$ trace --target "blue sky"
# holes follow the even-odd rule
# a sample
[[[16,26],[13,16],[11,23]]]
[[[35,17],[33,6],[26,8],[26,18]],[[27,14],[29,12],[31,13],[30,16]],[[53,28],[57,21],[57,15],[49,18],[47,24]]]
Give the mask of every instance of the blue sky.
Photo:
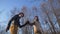
[[[14,8],[12,7],[16,7],[20,8],[24,5],[30,7],[33,5],[39,5],[39,2],[35,1],[37,2],[32,2],[25,0],[0,0],[0,10],[8,10]]]
[[[41,0],[39,1],[35,1],[34,3],[34,0],[0,0],[0,12],[2,12],[0,15],[1,15],[0,19],[1,17],[0,21],[4,20],[2,21],[7,20],[8,16],[6,15],[10,13],[8,12],[14,8],[14,7],[21,8],[23,7],[21,6],[26,6],[30,8],[30,7],[34,6],[34,5],[38,7],[40,2],[43,2]],[[5,20],[5,18],[6,18],[6,19]]]
[[[10,14],[9,15],[10,10],[11,10],[15,7],[19,8],[20,9],[24,6],[26,6],[30,8],[35,5],[36,6],[38,7],[40,2],[43,2],[41,0],[39,1],[35,1],[34,3],[34,0],[0,0],[0,25],[5,28],[0,28],[1,29],[7,28],[6,27],[7,23],[8,23]]]
[[[41,4],[39,3],[43,1],[42,0],[38,1],[33,2],[35,1],[33,0],[0,0],[0,23],[4,24],[5,26],[6,24],[3,23],[6,22],[4,23],[8,22],[10,14],[9,15],[10,10],[11,10],[15,7],[19,8],[20,9],[24,6],[26,6],[30,8],[33,6],[37,6],[37,7]],[[0,24],[0,25],[1,25],[2,24]]]
[[[32,6],[36,6],[36,7],[39,7],[40,6],[40,3],[45,2],[45,1],[42,0],[39,0],[34,2],[34,0],[0,0],[0,11],[1,13],[0,13],[0,23],[1,23],[0,25],[3,24],[6,25],[6,22],[8,22],[10,14],[9,14],[10,10],[12,10],[14,7],[16,7],[18,8],[21,9],[23,6],[26,6],[30,8],[32,8]],[[42,21],[42,17],[40,18],[42,22],[44,22]],[[41,16],[42,12],[40,13]],[[2,26],[4,26],[2,25]],[[47,0],[46,0],[47,1]],[[44,26],[44,25],[43,25]]]

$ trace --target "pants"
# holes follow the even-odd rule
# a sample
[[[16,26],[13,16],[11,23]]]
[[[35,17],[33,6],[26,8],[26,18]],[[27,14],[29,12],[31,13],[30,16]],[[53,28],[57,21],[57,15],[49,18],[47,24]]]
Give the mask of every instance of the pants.
[[[18,30],[18,26],[16,25],[11,25],[10,28],[10,33],[13,34],[17,34]]]

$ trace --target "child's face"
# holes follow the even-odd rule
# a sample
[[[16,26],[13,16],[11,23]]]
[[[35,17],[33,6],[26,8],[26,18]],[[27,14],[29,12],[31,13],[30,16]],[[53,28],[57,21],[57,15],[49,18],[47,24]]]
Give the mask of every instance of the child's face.
[[[20,14],[19,17],[24,17],[24,15],[22,14]]]
[[[36,20],[37,20],[37,17],[33,18]]]

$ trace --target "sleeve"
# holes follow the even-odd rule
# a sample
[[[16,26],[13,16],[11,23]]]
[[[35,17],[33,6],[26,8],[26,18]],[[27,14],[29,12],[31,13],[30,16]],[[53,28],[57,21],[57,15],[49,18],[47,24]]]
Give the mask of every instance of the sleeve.
[[[22,25],[19,24],[20,29],[21,28],[25,26],[30,22],[28,21],[26,21],[26,23]]]
[[[34,20],[31,24],[30,22],[29,25],[34,26],[32,25],[36,25],[35,24]]]
[[[9,22],[7,28],[7,30],[9,30],[11,23],[13,19],[13,17]]]

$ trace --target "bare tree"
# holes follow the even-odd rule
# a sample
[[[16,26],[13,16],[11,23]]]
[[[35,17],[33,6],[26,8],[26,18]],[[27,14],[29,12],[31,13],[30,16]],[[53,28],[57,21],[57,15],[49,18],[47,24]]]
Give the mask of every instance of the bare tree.
[[[30,12],[31,11],[27,11],[30,10],[25,6],[23,6],[21,11],[24,13],[24,17],[23,21],[24,19],[23,23],[24,23],[31,18],[29,18],[30,14],[29,16]],[[24,33],[22,34],[32,34],[31,28],[28,24],[27,26],[23,27],[23,31]]]
[[[53,0],[49,1],[48,0],[49,4],[50,2],[51,8],[57,19],[59,25],[60,27],[60,17],[59,19],[60,13],[59,15],[60,11],[60,8],[56,9],[53,7],[53,4],[54,0],[52,1]],[[60,1],[58,0],[57,0],[55,1]]]
[[[46,10],[48,10],[46,6],[46,4],[42,4],[42,9],[46,14],[51,25],[53,30],[55,33],[56,34],[55,28],[52,21],[51,20],[49,15],[49,11]]]
[[[12,16],[13,16],[19,13],[20,11],[15,7],[10,11],[11,15]]]

